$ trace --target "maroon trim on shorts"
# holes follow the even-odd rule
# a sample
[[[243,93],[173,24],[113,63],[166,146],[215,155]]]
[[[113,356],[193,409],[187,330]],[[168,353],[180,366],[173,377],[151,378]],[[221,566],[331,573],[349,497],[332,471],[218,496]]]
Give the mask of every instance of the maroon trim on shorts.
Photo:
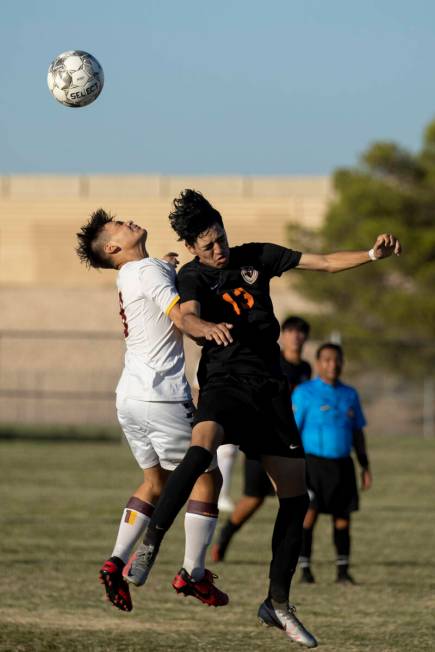
[[[204,516],[217,518],[219,511],[216,503],[212,503],[194,500],[189,500],[187,504],[187,512]]]
[[[149,517],[151,517],[154,511],[154,507],[152,504],[142,500],[135,496],[131,496],[127,504],[125,509],[130,509],[136,511]]]

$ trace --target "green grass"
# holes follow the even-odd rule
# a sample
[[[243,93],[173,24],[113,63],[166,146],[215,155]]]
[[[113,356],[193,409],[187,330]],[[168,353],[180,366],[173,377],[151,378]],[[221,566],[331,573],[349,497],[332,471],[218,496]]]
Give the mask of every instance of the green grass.
[[[71,441],[75,442],[82,441],[108,441],[119,442],[122,436],[120,427],[91,425],[85,426],[64,425],[26,424],[11,424],[5,423],[0,425],[0,440],[5,439],[10,440],[21,439],[39,441]]]
[[[131,614],[123,614],[106,603],[96,578],[100,564],[110,553],[121,509],[141,476],[126,446],[114,443],[23,441],[0,441],[1,525],[0,551],[1,569],[0,651],[20,652],[51,651],[83,652],[197,650],[241,651],[299,649],[279,632],[256,625],[256,610],[265,593],[270,538],[276,503],[273,498],[238,535],[224,565],[211,567],[220,574],[219,585],[231,594],[230,606],[219,609],[207,608],[193,600],[177,597],[169,584],[183,557],[183,531],[181,518],[169,534],[147,586],[133,592],[135,608]],[[352,588],[334,585],[334,560],[329,519],[323,516],[316,531],[313,569],[318,583],[312,586],[293,584],[292,597],[304,622],[316,634],[324,651],[414,652],[434,649],[434,508],[433,503],[434,443],[417,439],[385,438],[370,442],[375,487],[362,499],[362,511],[355,516],[353,527],[353,573],[360,584]],[[234,494],[241,487],[237,476]]]

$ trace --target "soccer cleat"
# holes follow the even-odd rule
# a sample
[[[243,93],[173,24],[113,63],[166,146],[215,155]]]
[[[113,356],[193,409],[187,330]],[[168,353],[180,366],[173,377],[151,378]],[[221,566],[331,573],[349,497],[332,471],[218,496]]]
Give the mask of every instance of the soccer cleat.
[[[311,571],[310,567],[306,566],[301,569],[300,583],[304,583],[309,584],[313,584],[315,583],[315,579]]]
[[[314,637],[302,624],[295,615],[296,607],[287,603],[280,605],[274,606],[269,598],[260,605],[258,613],[258,618],[261,623],[267,626],[272,626],[284,630],[288,638],[295,642],[310,648],[317,647],[318,643]]]
[[[103,565],[99,572],[99,580],[104,586],[108,600],[116,607],[123,611],[131,611],[133,607],[128,585],[124,579],[122,573],[122,567],[110,559],[109,558]]]
[[[194,581],[187,571],[182,567],[179,572],[172,581],[172,585],[176,592],[185,596],[193,596],[205,604],[216,607],[228,605],[229,599],[228,595],[215,586],[214,580],[218,577],[206,568],[204,576],[200,581]]]
[[[347,569],[343,569],[345,570],[340,569],[337,574],[336,583],[342,584],[355,585],[357,584],[353,577],[350,575]]]
[[[136,558],[136,552],[133,552],[132,554],[125,565],[122,570],[122,574],[125,580],[126,579],[127,581],[127,577],[131,567],[131,565]]]
[[[132,558],[130,567],[125,577],[126,580],[136,586],[142,586],[146,581],[156,559],[158,551],[158,546],[151,544],[145,544],[141,543],[137,548],[135,553]]]

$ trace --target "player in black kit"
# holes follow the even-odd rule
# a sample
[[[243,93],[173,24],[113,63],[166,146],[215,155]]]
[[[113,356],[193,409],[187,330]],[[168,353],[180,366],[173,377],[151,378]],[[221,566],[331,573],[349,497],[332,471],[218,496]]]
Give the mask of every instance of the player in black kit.
[[[315,647],[317,642],[296,617],[288,601],[291,580],[296,568],[301,544],[302,526],[308,503],[305,479],[305,461],[301,442],[290,405],[288,384],[281,371],[278,345],[279,325],[274,315],[269,286],[271,278],[293,268],[333,272],[349,269],[400,252],[400,242],[391,234],[380,234],[371,250],[325,254],[305,254],[272,244],[250,243],[230,249],[220,213],[198,192],[186,189],[174,202],[174,210],[170,215],[170,224],[195,258],[180,270],[178,280],[182,314],[198,316],[211,322],[227,324],[219,345],[211,341],[204,342],[198,375],[200,394],[192,432],[192,445],[169,480],[152,517],[144,539],[130,568],[131,581],[137,584],[145,582],[153,565],[165,533],[186,501],[197,478],[209,465],[218,446],[227,442],[238,444],[249,458],[260,459],[276,489],[279,506],[273,533],[268,596],[260,606],[258,616],[265,624],[283,629],[289,638],[309,647]]]
[[[244,489],[243,494],[237,502],[232,513],[220,531],[217,542],[213,546],[210,553],[214,562],[223,561],[228,547],[234,536],[247,521],[251,518],[264,502],[265,498],[275,494],[273,487],[269,478],[261,463],[255,459],[244,458]],[[281,326],[281,344],[280,361],[281,369],[289,384],[291,392],[299,384],[311,378],[311,365],[301,357],[303,348],[310,331],[309,324],[299,316],[291,316],[284,321]]]

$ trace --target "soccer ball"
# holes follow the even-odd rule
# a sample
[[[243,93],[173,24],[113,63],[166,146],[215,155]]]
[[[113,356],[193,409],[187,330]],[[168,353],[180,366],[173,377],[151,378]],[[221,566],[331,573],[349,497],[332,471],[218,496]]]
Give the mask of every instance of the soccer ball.
[[[89,53],[78,50],[61,53],[53,60],[48,70],[47,81],[50,92],[57,101],[68,107],[81,107],[90,104],[99,96],[104,84],[104,74],[99,62]]]

